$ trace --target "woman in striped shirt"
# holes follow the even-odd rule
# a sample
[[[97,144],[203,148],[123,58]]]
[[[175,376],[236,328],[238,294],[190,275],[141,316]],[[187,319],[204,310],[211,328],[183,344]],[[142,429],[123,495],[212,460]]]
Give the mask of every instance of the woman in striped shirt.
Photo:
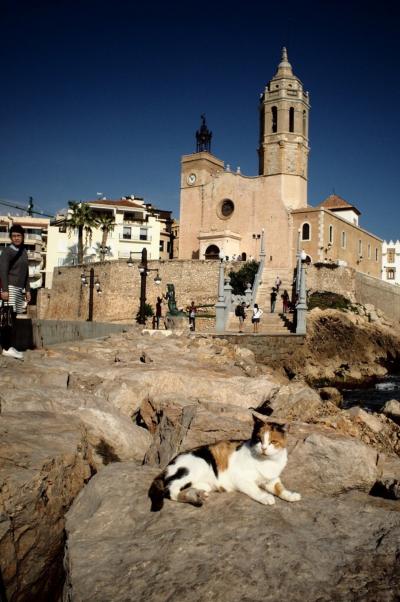
[[[29,303],[30,299],[28,257],[24,244],[24,230],[21,225],[15,224],[10,229],[10,234],[11,244],[3,250],[0,259],[1,300],[12,306],[13,310],[13,324],[11,328],[5,328],[1,331],[0,336],[3,355],[23,360],[23,353],[19,351],[15,348],[16,334],[16,314],[24,312],[25,299]]]

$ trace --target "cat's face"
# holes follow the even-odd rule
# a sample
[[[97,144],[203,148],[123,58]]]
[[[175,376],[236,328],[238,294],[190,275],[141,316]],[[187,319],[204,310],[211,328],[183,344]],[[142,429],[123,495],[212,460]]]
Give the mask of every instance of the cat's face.
[[[286,447],[286,435],[284,426],[276,423],[265,423],[254,416],[254,427],[251,441],[252,441],[253,452],[261,456],[272,457],[281,452],[284,447]]]

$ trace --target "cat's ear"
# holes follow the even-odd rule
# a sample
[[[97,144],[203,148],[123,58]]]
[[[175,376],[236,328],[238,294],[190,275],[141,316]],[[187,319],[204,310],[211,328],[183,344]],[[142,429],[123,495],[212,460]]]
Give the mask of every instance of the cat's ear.
[[[276,430],[280,432],[287,433],[289,430],[289,425],[285,423],[281,423],[273,422],[275,423],[270,423],[270,424],[274,430]]]

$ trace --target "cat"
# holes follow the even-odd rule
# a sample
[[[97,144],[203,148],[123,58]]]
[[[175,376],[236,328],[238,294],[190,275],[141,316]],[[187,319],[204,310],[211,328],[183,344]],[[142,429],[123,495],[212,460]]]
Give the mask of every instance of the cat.
[[[243,441],[227,440],[199,447],[179,454],[169,463],[164,471],[154,479],[149,489],[148,494],[151,500],[151,512],[160,511],[166,498],[200,507],[211,491],[240,491],[261,504],[270,505],[275,503],[275,496],[289,502],[299,501],[302,497],[299,493],[288,491],[283,485],[280,479],[280,475],[287,462],[286,437],[286,426],[263,420],[253,414],[254,423],[251,439]]]

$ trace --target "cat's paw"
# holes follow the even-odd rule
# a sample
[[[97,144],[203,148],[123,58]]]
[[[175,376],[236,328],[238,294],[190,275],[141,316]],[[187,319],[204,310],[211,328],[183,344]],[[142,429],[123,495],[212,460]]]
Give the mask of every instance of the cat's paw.
[[[260,500],[261,503],[265,505],[274,505],[275,503],[275,497],[272,495],[268,493],[265,493]]]
[[[288,502],[293,502],[300,501],[301,499],[301,494],[296,492],[287,492],[287,498],[286,498]]]

